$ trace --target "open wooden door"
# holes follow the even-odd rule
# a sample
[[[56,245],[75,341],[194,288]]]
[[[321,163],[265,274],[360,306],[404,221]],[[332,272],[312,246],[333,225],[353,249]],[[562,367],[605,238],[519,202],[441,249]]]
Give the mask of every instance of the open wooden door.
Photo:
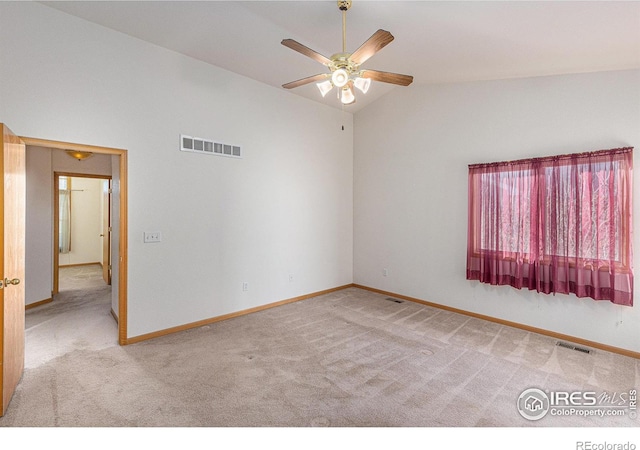
[[[0,124],[2,131],[0,165],[3,175],[3,184],[0,190],[0,326],[0,416],[4,415],[18,383],[21,379],[24,367],[25,289],[24,277],[25,271],[25,226],[26,202],[25,144],[4,125]]]
[[[111,207],[111,180],[103,180],[103,189],[102,234],[101,233],[102,241],[102,258],[103,280],[109,285],[111,285],[111,213],[110,215]]]

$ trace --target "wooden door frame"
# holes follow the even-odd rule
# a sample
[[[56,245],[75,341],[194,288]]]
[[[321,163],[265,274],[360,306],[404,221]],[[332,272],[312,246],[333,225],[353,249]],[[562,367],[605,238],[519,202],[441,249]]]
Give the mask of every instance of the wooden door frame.
[[[102,224],[101,222],[102,252],[102,257],[101,262],[103,279],[110,287],[112,284],[112,274],[111,257],[112,253],[111,249],[112,241],[111,237],[112,229],[111,223],[112,219],[112,212],[111,210],[113,205],[112,198],[112,178],[102,181],[101,212]]]
[[[128,299],[127,294],[128,262],[128,177],[127,150],[123,149],[95,146],[26,137],[19,137],[27,146],[40,147],[52,149],[86,151],[98,154],[103,154],[119,156],[119,198],[120,202],[119,211],[119,221],[117,225],[119,229],[119,239],[118,302],[118,345],[128,345],[127,324]]]
[[[59,292],[59,270],[60,266],[59,237],[59,217],[59,178],[63,176],[71,178],[88,178],[112,181],[112,175],[89,174],[85,173],[59,172],[54,171],[54,186],[53,223],[53,282],[52,297]]]

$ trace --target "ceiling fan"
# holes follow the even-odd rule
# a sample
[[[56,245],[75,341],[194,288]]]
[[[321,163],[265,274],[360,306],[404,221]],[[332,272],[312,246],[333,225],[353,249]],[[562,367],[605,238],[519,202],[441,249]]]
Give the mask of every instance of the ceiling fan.
[[[353,53],[347,53],[346,46],[346,12],[351,8],[352,0],[337,0],[338,7],[342,14],[342,38],[343,44],[341,53],[337,53],[328,58],[292,39],[283,39],[281,44],[308,57],[326,66],[331,72],[314,75],[284,84],[283,88],[290,89],[316,82],[323,97],[335,87],[338,88],[338,94],[343,105],[355,103],[354,86],[364,93],[368,91],[372,80],[404,86],[411,84],[413,80],[412,76],[367,69],[360,69],[362,64],[395,39],[390,32],[379,29]]]

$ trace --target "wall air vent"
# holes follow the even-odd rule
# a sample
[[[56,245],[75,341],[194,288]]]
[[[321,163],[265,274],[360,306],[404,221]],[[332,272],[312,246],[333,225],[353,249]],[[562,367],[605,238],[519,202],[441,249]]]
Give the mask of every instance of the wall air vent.
[[[240,146],[217,142],[210,140],[184,135],[180,135],[180,151],[225,156],[235,158],[242,158],[242,150]]]

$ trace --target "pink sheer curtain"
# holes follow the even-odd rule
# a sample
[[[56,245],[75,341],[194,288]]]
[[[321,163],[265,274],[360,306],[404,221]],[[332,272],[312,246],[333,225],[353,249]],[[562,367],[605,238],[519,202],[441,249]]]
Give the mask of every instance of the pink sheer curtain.
[[[469,166],[469,211],[467,265],[467,279],[497,285],[509,285],[519,289],[524,288],[545,293],[573,293],[578,296],[610,301],[617,304],[633,306],[632,237],[632,147],[593,152]]]

